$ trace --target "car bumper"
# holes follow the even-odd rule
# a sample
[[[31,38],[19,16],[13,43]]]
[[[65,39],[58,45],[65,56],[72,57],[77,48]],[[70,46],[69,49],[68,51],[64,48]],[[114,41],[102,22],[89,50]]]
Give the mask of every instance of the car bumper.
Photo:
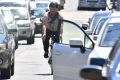
[[[31,37],[32,31],[33,30],[29,27],[19,27],[18,34],[18,39],[21,40],[25,40]]]
[[[10,64],[11,60],[11,54],[7,51],[9,50],[5,50],[5,51],[0,52],[0,69],[6,69],[11,63]]]

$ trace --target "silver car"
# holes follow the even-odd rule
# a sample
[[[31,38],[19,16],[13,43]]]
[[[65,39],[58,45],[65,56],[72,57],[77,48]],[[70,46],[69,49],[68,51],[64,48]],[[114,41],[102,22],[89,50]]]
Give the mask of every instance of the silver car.
[[[27,40],[27,44],[33,44],[34,43],[35,31],[35,26],[34,21],[35,17],[31,17],[27,9],[28,8],[16,7],[17,8],[13,7],[9,7],[14,16],[17,17],[18,32],[19,40]]]

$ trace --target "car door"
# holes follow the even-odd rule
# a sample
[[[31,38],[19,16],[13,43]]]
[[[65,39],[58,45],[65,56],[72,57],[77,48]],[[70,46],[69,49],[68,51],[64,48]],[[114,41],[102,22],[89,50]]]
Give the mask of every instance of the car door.
[[[94,43],[93,42],[89,37],[83,30],[80,26],[75,23],[71,21],[65,20],[63,20],[62,23],[62,28],[63,28],[61,41],[58,43],[54,43],[52,51],[52,59],[53,75],[53,80],[81,80],[79,74],[81,67],[82,67],[87,63],[87,59],[89,54],[92,50],[94,46]]]

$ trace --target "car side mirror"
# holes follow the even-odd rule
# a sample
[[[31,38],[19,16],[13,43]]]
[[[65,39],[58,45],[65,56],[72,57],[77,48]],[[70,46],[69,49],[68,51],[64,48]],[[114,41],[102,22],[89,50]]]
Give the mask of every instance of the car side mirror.
[[[69,41],[70,47],[79,48],[80,48],[81,53],[84,53],[85,51],[85,47],[83,46],[83,42],[81,40],[77,39],[72,39],[70,40]]]
[[[40,17],[40,21],[42,22],[43,21],[43,17]]]
[[[82,28],[85,30],[87,30],[89,26],[88,24],[82,24]]]
[[[92,31],[89,29],[84,31],[89,35],[92,35]]]
[[[80,73],[80,77],[84,78],[84,79],[97,80],[103,80],[101,79],[102,77],[102,67],[101,66],[91,65],[87,65],[89,66],[85,66],[81,69]]]
[[[35,16],[31,16],[31,18],[32,20],[36,18]]]
[[[21,18],[18,16],[14,16],[15,21],[16,20],[19,20]]]

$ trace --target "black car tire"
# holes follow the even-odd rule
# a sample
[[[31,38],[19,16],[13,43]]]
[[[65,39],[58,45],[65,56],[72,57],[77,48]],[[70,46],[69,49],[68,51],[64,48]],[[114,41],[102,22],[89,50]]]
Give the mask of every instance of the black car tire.
[[[8,65],[10,66],[6,69],[2,69],[1,72],[1,79],[10,79],[11,77],[11,65]]]
[[[11,76],[15,75],[14,74],[14,60],[11,66]]]
[[[32,36],[28,39],[27,40],[27,44],[34,44],[34,36]]]
[[[15,49],[18,49],[18,41],[16,41],[15,44]]]
[[[31,39],[32,44],[34,44],[35,40],[35,36],[33,35]]]

